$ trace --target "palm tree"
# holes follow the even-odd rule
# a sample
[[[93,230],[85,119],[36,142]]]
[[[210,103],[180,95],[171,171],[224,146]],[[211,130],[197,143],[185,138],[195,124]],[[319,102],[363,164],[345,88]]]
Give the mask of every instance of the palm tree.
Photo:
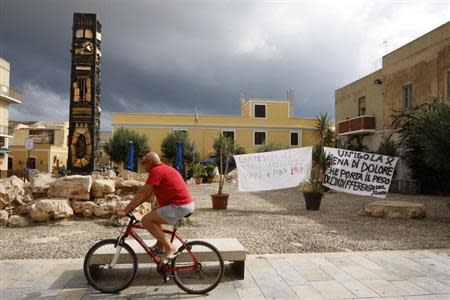
[[[320,141],[320,143],[321,149],[324,145],[326,140],[328,140],[332,134],[330,116],[326,113],[320,113],[318,117],[316,114],[316,123],[314,126],[315,130],[315,134],[319,137]]]
[[[320,180],[328,167],[329,167],[331,162],[329,157],[325,154],[324,150],[324,146],[330,146],[332,140],[333,134],[331,127],[331,122],[328,113],[320,113],[318,117],[316,114],[316,122],[314,126],[315,130],[315,134],[320,140],[320,145],[316,146],[313,153],[313,164],[315,165],[316,177],[311,179],[312,186],[314,191],[320,191],[321,187],[322,181]]]

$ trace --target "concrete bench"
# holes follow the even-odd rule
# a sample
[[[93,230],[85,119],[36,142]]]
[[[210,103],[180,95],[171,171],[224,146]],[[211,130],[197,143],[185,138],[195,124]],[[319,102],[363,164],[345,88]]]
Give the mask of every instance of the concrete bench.
[[[210,243],[218,249],[224,261],[231,262],[232,271],[237,275],[239,279],[244,279],[244,275],[246,254],[246,249],[237,239],[231,238],[229,239],[191,239],[194,240],[201,240]],[[127,239],[126,243],[130,245],[136,253],[139,263],[144,264],[153,263],[152,259],[138,243],[133,239]],[[93,257],[93,264],[98,258],[98,262],[104,262],[104,256],[112,256],[107,258],[110,260],[114,254],[114,248],[112,247],[108,249],[103,247],[103,253],[96,253]],[[200,261],[208,261],[208,256],[207,252],[203,253],[198,253]],[[181,260],[188,259],[188,254],[183,253],[177,256],[177,260]],[[145,240],[145,243],[150,246],[154,244],[156,240]],[[174,241],[174,245],[178,248],[182,245],[178,241]],[[122,260],[126,257],[119,257],[119,263],[126,263]]]

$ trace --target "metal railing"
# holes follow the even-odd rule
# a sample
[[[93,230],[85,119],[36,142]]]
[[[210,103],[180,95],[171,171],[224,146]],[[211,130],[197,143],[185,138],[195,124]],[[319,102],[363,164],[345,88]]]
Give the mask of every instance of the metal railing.
[[[414,194],[421,194],[422,190],[422,186],[420,181],[414,180],[392,180],[389,190],[389,192],[395,193]]]
[[[370,115],[362,115],[364,116],[359,116],[349,119],[348,119],[338,122],[338,128],[339,134],[346,134],[354,132],[363,131],[374,131],[375,129],[375,117]]]
[[[0,85],[0,94],[5,95],[16,100],[17,100],[21,101],[22,97],[22,95],[18,92],[9,88],[8,86],[1,84]]]

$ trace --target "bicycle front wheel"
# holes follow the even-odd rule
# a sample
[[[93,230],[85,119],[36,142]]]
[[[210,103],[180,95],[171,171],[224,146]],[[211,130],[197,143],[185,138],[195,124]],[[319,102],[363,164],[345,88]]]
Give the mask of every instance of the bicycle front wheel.
[[[128,244],[124,243],[120,246],[116,247],[117,241],[116,239],[101,240],[93,246],[91,248],[86,255],[84,262],[84,273],[87,280],[94,288],[104,293],[117,293],[126,288],[132,283],[137,272],[138,266],[136,254]],[[116,261],[114,262],[114,257],[116,257]]]
[[[214,289],[220,282],[224,274],[224,262],[218,250],[212,245],[203,241],[192,241],[187,243],[187,248],[191,251],[189,252],[184,246],[180,247],[178,255],[173,259],[171,267],[175,269],[173,276],[175,282],[180,288],[188,293],[195,294],[204,294]]]

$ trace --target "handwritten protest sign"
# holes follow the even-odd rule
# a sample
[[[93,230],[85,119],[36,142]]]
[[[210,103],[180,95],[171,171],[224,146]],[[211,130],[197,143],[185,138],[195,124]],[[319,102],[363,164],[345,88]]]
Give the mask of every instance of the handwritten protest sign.
[[[385,198],[387,194],[398,158],[394,157],[362,152],[324,147],[325,153],[331,156],[332,166],[328,168],[324,176],[324,185],[334,190],[355,194],[362,195],[372,196],[380,198]]]
[[[312,152],[312,147],[304,147],[277,151],[239,155],[234,155],[237,167],[238,175],[238,183],[240,191],[258,191],[279,189],[297,186],[302,182],[309,179],[311,170]]]

